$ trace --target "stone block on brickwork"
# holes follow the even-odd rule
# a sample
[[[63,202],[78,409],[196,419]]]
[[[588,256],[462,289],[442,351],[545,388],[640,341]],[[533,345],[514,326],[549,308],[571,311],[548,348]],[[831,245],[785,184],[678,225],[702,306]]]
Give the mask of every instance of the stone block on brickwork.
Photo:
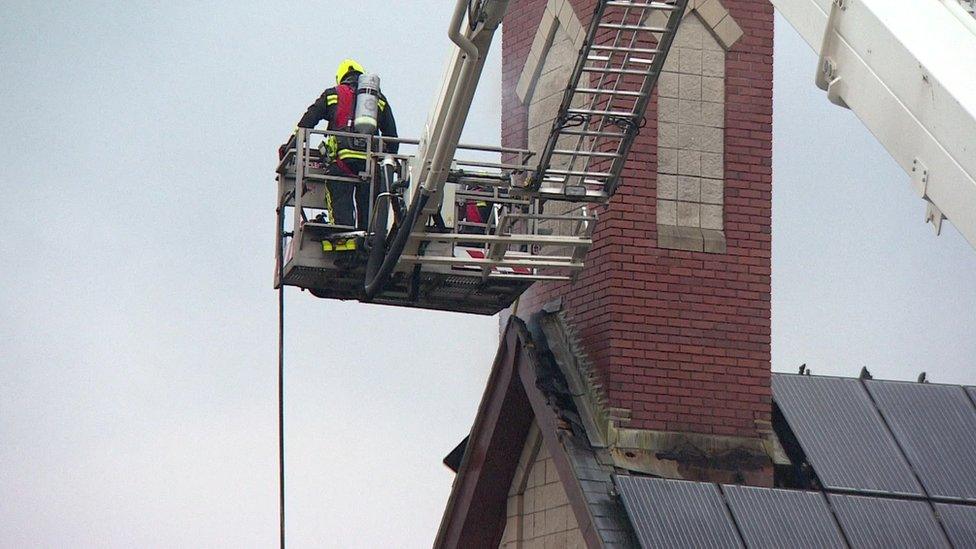
[[[577,52],[581,51],[585,43],[586,36],[587,32],[586,28],[580,26],[578,30],[573,38],[573,43],[576,48]]]
[[[670,174],[677,174],[677,149],[663,148],[659,148],[658,153],[658,169],[659,173]]]
[[[706,127],[703,128],[701,148],[703,152],[724,153],[724,128],[716,128]]]
[[[533,41],[530,47],[530,54],[534,52],[540,59],[544,59],[546,51],[549,47],[559,24],[557,20],[556,15],[547,9],[543,13],[542,18],[534,36]]]
[[[680,48],[680,53],[678,61],[679,72],[684,74],[701,75],[702,73],[702,50],[687,48]]]
[[[704,229],[702,231],[704,251],[710,253],[726,253],[727,249],[726,244],[726,239],[723,231]]]
[[[698,14],[701,19],[709,28],[713,28],[720,23],[722,19],[728,15],[728,12],[719,0],[707,0],[698,4],[696,8]]]
[[[701,176],[701,152],[693,150],[681,149],[678,153],[678,176],[693,176],[697,177]]]
[[[663,28],[667,25],[668,17],[662,11],[654,10],[650,14],[644,21],[643,25],[650,28]],[[660,33],[652,33],[656,41],[660,41],[662,34]],[[666,62],[665,66],[667,66]]]
[[[572,512],[567,500],[566,503],[557,507],[556,508],[551,518],[554,522],[553,528],[555,532],[564,532],[568,529],[569,519],[568,521],[569,516]]]
[[[701,219],[701,228],[705,229],[722,230],[724,227],[723,212],[723,205],[707,204],[702,204],[700,213]]]
[[[570,530],[567,534],[566,546],[564,547],[567,549],[585,549],[586,545],[581,531],[577,529],[575,530]]]
[[[678,117],[677,121],[681,124],[686,124],[701,125],[701,112],[702,102],[693,100],[679,100]]]
[[[659,174],[657,178],[657,195],[659,199],[674,200],[677,198],[677,177],[673,175],[663,174]]]
[[[503,543],[517,541],[518,529],[518,523],[521,517],[515,516],[509,516],[506,520],[506,524],[502,540]]]
[[[534,97],[528,108],[528,119],[527,124],[530,129],[539,125],[544,125],[551,128],[552,121],[558,113],[562,98],[558,93],[547,98],[536,100]]]
[[[530,90],[534,85],[535,78],[537,77],[540,60],[538,54],[534,52],[529,52],[526,63],[524,68],[520,75],[519,79],[516,86],[516,94],[520,102],[524,103],[527,99]]]
[[[672,200],[658,200],[656,207],[656,220],[659,225],[666,225],[673,226],[677,224],[676,211],[676,202]]]
[[[560,24],[565,27],[568,35],[572,37],[576,35],[582,28],[579,20],[573,7],[572,2],[568,0],[564,0],[559,9],[558,17]]]
[[[679,74],[679,98],[682,100],[687,100],[700,101],[702,98],[702,77],[698,75],[686,74]]]
[[[700,227],[701,204],[697,202],[689,202],[677,201],[677,225],[680,227]],[[679,194],[681,191],[681,184],[679,179]]]
[[[550,458],[545,461],[545,483],[547,484],[558,483],[560,479],[558,473],[556,469],[554,460]]]
[[[704,128],[701,126],[693,124],[678,124],[678,148],[682,149],[701,150],[702,135]]]
[[[713,204],[722,205],[724,202],[724,181],[720,179],[713,179],[703,178],[701,181],[701,202],[705,204]]]
[[[742,37],[744,33],[740,26],[735,21],[731,15],[728,15],[716,26],[713,29],[714,34],[723,47],[728,50]]]
[[[537,151],[541,149],[545,144],[550,132],[550,128],[541,125],[527,130],[527,141],[529,149]]]
[[[664,122],[658,124],[658,147],[665,147],[674,148],[678,147],[678,128],[677,124],[671,123],[662,123]]]
[[[725,79],[720,77],[703,77],[701,85],[702,99],[704,101],[716,103],[724,103]]]
[[[560,72],[560,78],[565,80],[568,79],[567,71],[570,71],[575,63],[577,55],[574,47],[560,26],[555,34],[555,37],[550,47],[544,54],[543,67],[539,75],[544,75],[554,71]]]
[[[550,12],[554,18],[558,18],[560,12],[564,4],[569,2],[572,0],[548,0],[546,6],[546,11]]]
[[[701,181],[699,177],[685,176],[678,175],[677,198],[679,205],[683,202],[700,202],[701,196]],[[683,222],[680,214],[678,214],[678,225],[698,226],[698,223],[691,224]]]
[[[674,45],[683,48],[697,49],[701,50],[703,46],[702,40],[704,35],[705,29],[701,22],[696,17],[685,17],[682,21],[674,40]]]
[[[570,69],[564,67],[563,70],[551,71],[539,76],[531,95],[532,101],[543,100],[557,94],[561,98],[568,82]]]
[[[702,153],[702,176],[707,178],[720,179],[724,179],[724,159],[722,153]]]
[[[725,51],[704,50],[702,54],[702,74],[703,76],[720,77],[725,77]]]
[[[702,105],[702,123],[704,126],[721,128],[725,125],[725,107],[723,103],[703,102]]]
[[[679,78],[678,73],[664,71],[660,74],[657,85],[658,97],[674,98],[679,98]]]
[[[700,228],[694,227],[680,227],[674,226],[658,225],[658,246],[662,248],[690,251],[703,251],[704,247],[702,235]]]
[[[658,107],[658,116],[659,122],[678,122],[679,99],[661,97],[663,98],[659,98]]]
[[[535,487],[529,487],[528,484],[522,495],[523,499],[522,506],[523,504],[523,513],[530,513],[535,510],[536,498],[538,491]]]
[[[525,540],[535,537],[535,527],[534,514],[527,511],[522,514],[522,539]]]

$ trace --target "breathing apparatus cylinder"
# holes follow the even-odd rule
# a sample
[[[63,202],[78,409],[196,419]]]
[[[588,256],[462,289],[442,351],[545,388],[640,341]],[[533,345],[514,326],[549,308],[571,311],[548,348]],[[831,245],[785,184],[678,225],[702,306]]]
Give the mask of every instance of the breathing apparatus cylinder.
[[[359,76],[354,123],[354,131],[358,133],[371,134],[376,133],[378,126],[378,105],[380,90],[380,77],[375,74],[364,73]]]

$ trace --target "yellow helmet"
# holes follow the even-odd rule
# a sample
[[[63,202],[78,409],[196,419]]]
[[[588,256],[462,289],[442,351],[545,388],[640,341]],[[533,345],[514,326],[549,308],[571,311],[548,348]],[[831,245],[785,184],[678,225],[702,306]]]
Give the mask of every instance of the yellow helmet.
[[[362,65],[354,60],[350,59],[344,59],[339,65],[336,72],[336,84],[340,83],[342,79],[348,72],[353,71],[361,73],[365,73],[366,72]]]

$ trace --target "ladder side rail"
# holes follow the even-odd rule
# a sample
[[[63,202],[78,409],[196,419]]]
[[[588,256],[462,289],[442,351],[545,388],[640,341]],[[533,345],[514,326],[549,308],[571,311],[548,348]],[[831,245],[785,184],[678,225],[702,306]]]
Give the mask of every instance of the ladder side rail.
[[[583,44],[566,87],[564,90],[557,117],[554,121],[552,130],[542,151],[539,156],[538,165],[529,189],[533,191],[538,191],[542,183],[542,178],[549,168],[550,163],[560,135],[558,130],[565,125],[566,121],[559,118],[571,107],[575,91],[584,72],[585,65],[599,26],[600,21],[607,6],[606,0],[597,0]]]
[[[624,52],[621,67],[626,70],[626,66],[631,60],[629,52],[637,47],[638,29],[632,29],[630,41],[626,48],[627,52]],[[620,85],[625,79],[625,75],[619,74],[614,80],[606,110],[610,112],[614,99],[613,95],[620,91]],[[635,137],[634,123],[631,123],[624,132],[625,136],[621,138],[621,144]],[[604,132],[610,119],[608,116],[601,116],[597,132]],[[619,48],[624,29],[619,29],[616,34],[611,47]],[[631,15],[632,6],[627,5],[624,9],[621,20],[624,24]],[[584,161],[583,172],[589,172],[594,156],[587,156]],[[611,69],[614,53],[610,52],[607,56],[605,68]],[[613,185],[613,179],[608,179],[604,186],[608,195],[612,194],[609,187]],[[631,108],[631,117],[638,112],[642,112],[637,108],[640,104],[638,96],[638,102]],[[598,95],[594,94],[590,107],[591,111],[596,109],[596,102]],[[592,120],[592,116],[587,116],[584,130],[589,130]],[[647,14],[645,9],[640,10],[639,20],[643,22]],[[600,84],[596,88],[601,88],[607,73],[602,73]],[[577,150],[581,144],[583,137],[580,136]],[[618,145],[616,154],[620,154],[620,146]],[[618,173],[611,169],[610,174]]]
[[[598,103],[606,89],[604,87],[607,77],[612,73],[608,71],[613,68],[613,52],[606,56],[604,64],[605,71],[600,73],[598,83],[592,86],[601,92],[591,94],[588,110],[592,112],[596,111]],[[575,165],[586,137],[580,133],[572,150],[568,166],[571,167]],[[597,38],[594,34],[592,41],[588,41],[586,53],[581,56],[585,63],[591,61],[591,54]],[[592,116],[587,115],[583,118],[583,123],[580,127],[581,131],[590,131],[593,120]],[[610,47],[619,48],[623,29],[619,29],[615,34]],[[618,91],[619,85],[623,78],[623,74],[617,74],[614,80],[612,90],[614,92]],[[630,15],[631,6],[627,5],[624,9],[621,21],[625,23]],[[637,33],[633,31],[628,49],[635,47]],[[584,166],[581,171],[588,172],[592,157],[586,157]],[[613,95],[606,98],[608,111],[613,101]],[[579,92],[578,81],[573,84],[574,95]],[[610,4],[604,1],[604,7],[601,18]],[[628,55],[624,53],[624,63],[620,64],[622,69],[625,65]],[[606,124],[601,124],[597,132],[602,132]],[[591,140],[594,145],[598,142],[598,137]],[[599,21],[596,28],[600,27]]]
[[[610,171],[617,176],[610,182],[609,195],[613,195],[620,184],[620,175],[638,133],[643,120],[647,105],[651,98],[651,94],[656,84],[686,10],[688,0],[677,0],[666,25],[666,31],[661,34],[658,45],[658,50],[649,69],[650,76],[645,79],[635,106],[635,113],[640,115],[641,122],[636,121],[627,128],[628,137],[623,139],[617,157],[614,159]]]

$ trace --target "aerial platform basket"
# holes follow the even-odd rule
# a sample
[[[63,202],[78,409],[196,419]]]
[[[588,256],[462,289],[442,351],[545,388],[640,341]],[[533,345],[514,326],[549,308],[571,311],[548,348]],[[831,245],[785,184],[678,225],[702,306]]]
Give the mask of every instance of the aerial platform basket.
[[[390,240],[400,228],[406,230],[407,200],[414,185],[408,174],[416,170],[416,156],[403,151],[417,146],[417,140],[376,138],[368,146],[366,168],[357,178],[332,174],[323,163],[314,141],[340,132],[300,129],[278,166],[278,258],[282,263],[281,275],[274,282],[306,289],[319,297],[491,315],[507,307],[536,280],[568,280],[583,267],[583,258],[592,242],[595,214],[585,205],[570,213],[546,214],[539,199],[523,193],[512,183],[523,180],[531,154],[524,150],[502,147],[459,145],[459,153],[472,156],[468,159],[456,159],[444,188],[440,208],[423,223],[411,224],[410,241],[419,243],[412,252],[400,256],[392,276],[370,300],[363,285],[375,237]],[[334,226],[326,213],[326,181],[336,185],[368,185],[373,199],[369,227]],[[400,155],[382,152],[395,140],[400,146]],[[355,240],[357,251],[334,251]],[[483,217],[472,219],[471,209],[477,209]],[[515,159],[507,163],[501,157]]]

